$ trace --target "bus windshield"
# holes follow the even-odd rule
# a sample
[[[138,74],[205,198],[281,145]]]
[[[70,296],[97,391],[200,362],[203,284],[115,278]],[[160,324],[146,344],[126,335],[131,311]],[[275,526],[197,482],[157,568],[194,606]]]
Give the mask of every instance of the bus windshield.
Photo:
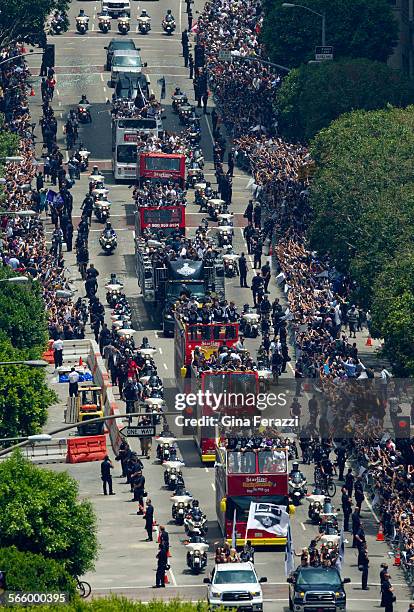
[[[253,452],[243,452],[236,451],[228,453],[228,474],[252,474],[256,473],[256,454]]]
[[[117,163],[123,163],[130,164],[136,162],[137,154],[137,148],[136,144],[132,144],[128,145],[119,145],[117,148]]]
[[[142,62],[140,56],[132,55],[125,56],[121,55],[121,56],[114,57],[113,64],[114,67],[142,67]]]
[[[180,158],[156,157],[145,157],[145,169],[151,171],[180,171]]]
[[[285,450],[281,449],[273,449],[275,450],[264,451],[260,452],[258,457],[259,461],[259,473],[287,473],[287,465],[286,454]]]

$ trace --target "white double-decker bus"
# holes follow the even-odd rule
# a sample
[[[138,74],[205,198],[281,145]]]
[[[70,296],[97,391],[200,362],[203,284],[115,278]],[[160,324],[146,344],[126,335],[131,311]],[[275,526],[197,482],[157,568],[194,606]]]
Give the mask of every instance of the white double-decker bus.
[[[141,132],[157,135],[160,129],[160,119],[154,118],[112,118],[112,168],[115,180],[135,180],[136,176],[137,160],[137,143],[139,135]]]

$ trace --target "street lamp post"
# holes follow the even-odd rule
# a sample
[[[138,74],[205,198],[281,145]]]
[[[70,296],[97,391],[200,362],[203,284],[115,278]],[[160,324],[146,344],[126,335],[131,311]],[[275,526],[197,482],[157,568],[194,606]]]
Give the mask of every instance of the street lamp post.
[[[49,363],[43,360],[22,360],[18,361],[12,361],[0,362],[0,367],[5,367],[13,365],[21,365],[32,368],[43,368],[48,367]]]
[[[321,42],[321,46],[326,46],[326,16],[325,12],[320,13],[304,5],[293,3],[286,3],[286,2],[282,4],[282,7],[287,8],[295,8],[293,7],[301,8],[316,15],[320,17],[322,21]]]
[[[25,276],[18,276],[16,277],[12,277],[1,279],[0,278],[0,283],[20,284],[25,284],[31,281],[30,280],[29,278]]]

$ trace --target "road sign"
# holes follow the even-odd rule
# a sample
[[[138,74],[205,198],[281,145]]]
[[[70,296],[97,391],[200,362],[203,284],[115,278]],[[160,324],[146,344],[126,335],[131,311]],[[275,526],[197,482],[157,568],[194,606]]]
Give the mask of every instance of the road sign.
[[[333,46],[317,46],[319,47],[315,47],[315,59],[318,60],[332,60],[333,58]]]
[[[219,50],[219,60],[231,62],[232,60],[232,56],[231,51],[225,50]]]
[[[120,431],[124,436],[129,437],[155,437],[155,427],[153,426],[141,427],[143,426],[124,426]]]

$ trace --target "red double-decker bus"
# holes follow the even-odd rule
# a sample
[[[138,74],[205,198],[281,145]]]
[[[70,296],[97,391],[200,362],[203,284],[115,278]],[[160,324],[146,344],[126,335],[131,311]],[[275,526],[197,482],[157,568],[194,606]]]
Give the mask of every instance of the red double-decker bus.
[[[175,326],[175,371],[179,389],[186,394],[196,394],[201,390],[204,400],[193,403],[186,408],[185,416],[193,422],[185,427],[184,433],[192,433],[203,463],[210,463],[215,461],[216,447],[220,439],[219,426],[224,415],[237,417],[246,413],[250,414],[255,410],[255,406],[251,404],[246,405],[245,400],[248,396],[256,397],[259,390],[259,380],[257,371],[242,371],[226,370],[224,365],[222,370],[209,370],[197,372],[192,364],[195,347],[199,349],[208,358],[214,352],[218,352],[221,346],[231,347],[239,340],[239,323],[187,324],[176,317]],[[207,400],[207,392],[213,397],[222,399],[218,405],[211,405]],[[216,421],[215,425],[211,422],[212,418]]]
[[[146,180],[152,180],[165,182],[170,180],[184,188],[185,184],[186,158],[184,154],[168,154],[156,152],[142,152],[138,151],[137,174],[137,178],[139,182]]]
[[[141,236],[146,229],[155,230],[162,230],[165,236],[177,230],[182,234],[185,235],[185,206],[179,206],[152,207],[148,206],[138,206],[135,215],[135,230],[137,236]]]
[[[285,506],[286,510],[292,514],[295,509],[288,504],[288,453],[286,448],[262,449],[255,451],[235,451],[224,448],[216,448],[215,478],[217,519],[223,535],[228,542],[232,542],[234,514],[236,513],[236,546],[243,546],[248,538],[254,546],[277,546],[286,544],[286,537],[270,536],[268,532],[257,529],[246,531],[248,517],[251,502],[257,502]]]

